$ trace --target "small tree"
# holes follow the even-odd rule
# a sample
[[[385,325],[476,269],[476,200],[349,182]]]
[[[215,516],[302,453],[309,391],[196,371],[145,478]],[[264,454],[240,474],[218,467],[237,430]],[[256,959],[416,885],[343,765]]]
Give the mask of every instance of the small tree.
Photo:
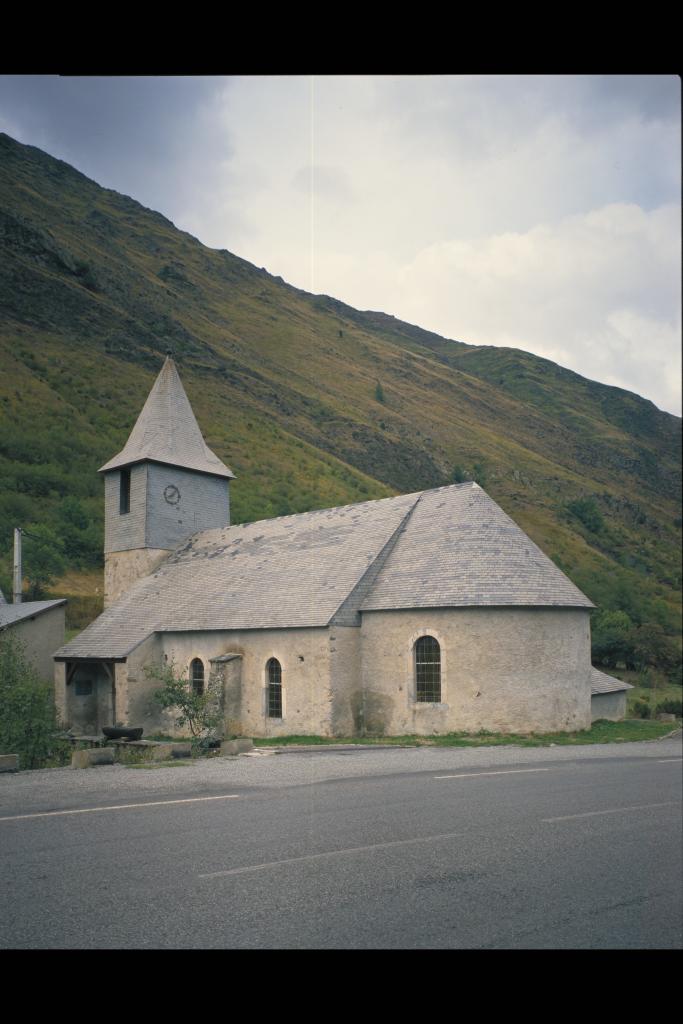
[[[375,400],[383,404],[385,403],[385,397],[381,383],[377,380],[375,391]]]
[[[18,754],[20,767],[25,770],[44,767],[50,762],[60,764],[67,760],[70,752],[68,744],[56,734],[56,727],[53,688],[41,679],[26,655],[25,645],[10,631],[3,631],[0,635],[0,753]]]
[[[206,749],[211,741],[217,738],[223,722],[221,680],[211,673],[203,693],[199,694],[193,688],[186,675],[177,673],[175,665],[172,663],[164,666],[147,666],[145,670],[148,677],[159,681],[162,685],[153,694],[154,701],[162,708],[175,711],[175,725],[179,728],[188,727],[192,736],[193,749],[197,750]]]

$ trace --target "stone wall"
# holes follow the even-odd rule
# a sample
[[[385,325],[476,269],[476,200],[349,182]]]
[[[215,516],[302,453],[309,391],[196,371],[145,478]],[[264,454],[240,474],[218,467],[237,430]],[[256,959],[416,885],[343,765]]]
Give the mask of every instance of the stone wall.
[[[588,610],[540,608],[479,608],[471,609],[400,610],[389,612],[364,612],[361,633],[362,676],[365,724],[368,732],[425,735],[459,731],[571,731],[590,726],[590,635]],[[417,703],[415,690],[414,643],[421,635],[435,636],[441,647],[441,702]]]
[[[38,614],[11,624],[8,628],[25,646],[27,659],[31,661],[41,678],[48,682],[52,683],[54,676],[53,653],[64,644],[65,634],[65,604],[44,610]]]
[[[137,580],[153,572],[156,567],[169,556],[170,552],[164,549],[141,548],[132,550],[105,553],[104,582],[104,598],[103,603],[105,610],[128,590]]]
[[[626,714],[627,696],[627,690],[608,693],[598,694],[592,695],[591,702],[591,715],[592,721],[603,719],[611,721],[620,721],[624,719]]]
[[[176,734],[170,713],[162,713],[152,702],[152,693],[161,684],[146,677],[144,671],[145,663],[174,664],[178,672],[188,674],[190,662],[197,657],[203,661],[207,681],[211,671],[210,659],[229,653],[241,654],[242,734],[260,737],[293,734],[332,735],[333,710],[330,683],[330,652],[329,631],[325,628],[283,630],[256,630],[168,633],[158,635],[136,649],[128,658],[128,723],[145,727],[146,733],[160,731]],[[283,718],[278,720],[266,716],[266,663],[272,657],[277,658],[282,668]]]

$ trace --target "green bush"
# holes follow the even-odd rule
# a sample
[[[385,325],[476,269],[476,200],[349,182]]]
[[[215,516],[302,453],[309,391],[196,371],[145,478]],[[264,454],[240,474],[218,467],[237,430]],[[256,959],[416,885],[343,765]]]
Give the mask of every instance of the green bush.
[[[26,658],[25,645],[10,632],[2,632],[0,636],[0,753],[18,754],[20,769],[31,769],[67,763],[70,749],[67,742],[58,737],[54,706],[53,689],[38,676],[32,665]]]
[[[153,700],[161,707],[175,712],[175,725],[180,728],[188,727],[192,736],[192,749],[194,754],[205,752],[211,742],[220,737],[223,721],[222,706],[222,684],[214,675],[210,676],[203,693],[196,693],[187,677],[177,673],[173,663],[162,666],[146,666],[145,671],[148,678],[157,680],[163,685],[153,693]]]
[[[591,498],[581,498],[570,502],[566,506],[568,511],[580,521],[590,532],[597,533],[603,529],[604,525],[604,521],[595,499]]]
[[[645,719],[650,717],[650,708],[649,703],[644,700],[636,700],[633,705],[633,712],[636,716],[636,717]]]
[[[657,713],[665,713],[674,714],[679,717],[683,717],[683,700],[679,699],[669,699],[659,703],[657,706]]]

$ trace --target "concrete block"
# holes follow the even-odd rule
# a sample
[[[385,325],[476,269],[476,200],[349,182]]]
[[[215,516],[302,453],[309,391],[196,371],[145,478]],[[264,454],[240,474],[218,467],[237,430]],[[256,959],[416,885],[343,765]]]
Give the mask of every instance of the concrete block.
[[[4,754],[0,756],[0,772],[14,772],[19,770],[19,759],[17,754]]]
[[[173,749],[175,744],[168,742],[160,742],[155,744],[152,753],[152,760],[155,761],[170,760],[173,756]]]
[[[102,765],[113,765],[115,758],[115,751],[113,747],[105,747],[75,751],[72,755],[71,768],[85,768]]]
[[[220,751],[222,756],[226,756],[235,755],[248,752],[254,749],[253,739],[249,738],[238,738],[231,740],[226,740],[221,743]]]

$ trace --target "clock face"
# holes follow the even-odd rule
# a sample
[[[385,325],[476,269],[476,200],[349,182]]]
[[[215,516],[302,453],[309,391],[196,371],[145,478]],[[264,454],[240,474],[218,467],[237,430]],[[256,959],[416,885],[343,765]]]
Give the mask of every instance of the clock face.
[[[164,490],[163,495],[166,502],[173,506],[177,505],[180,499],[180,490],[174,485],[167,485]]]

